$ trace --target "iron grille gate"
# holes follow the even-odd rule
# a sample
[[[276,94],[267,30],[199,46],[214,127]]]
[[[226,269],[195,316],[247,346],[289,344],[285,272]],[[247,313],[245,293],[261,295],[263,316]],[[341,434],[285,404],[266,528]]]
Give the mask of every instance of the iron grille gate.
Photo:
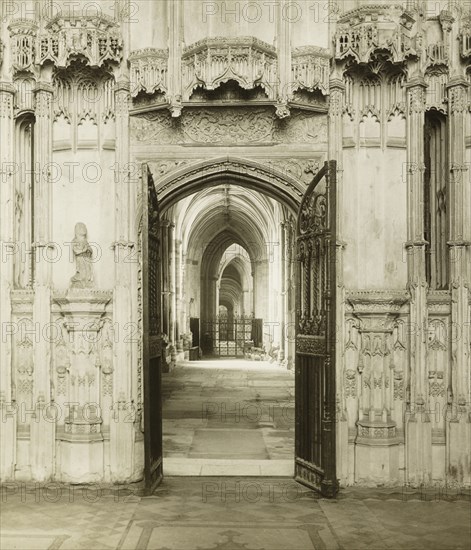
[[[224,316],[220,315],[214,319],[203,322],[203,327],[201,345],[203,354],[222,357],[231,357],[240,358],[244,357],[246,352],[252,348],[262,347],[262,327],[263,323],[262,319],[258,319],[243,316],[237,317]]]

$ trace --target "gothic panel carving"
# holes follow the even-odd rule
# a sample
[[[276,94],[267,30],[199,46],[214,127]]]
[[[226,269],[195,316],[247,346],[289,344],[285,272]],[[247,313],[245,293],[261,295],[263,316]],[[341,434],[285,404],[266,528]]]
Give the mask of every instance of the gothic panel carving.
[[[104,72],[99,71],[77,64],[72,69],[55,71],[53,76],[54,96],[53,111],[54,123],[54,148],[82,148],[97,147],[100,141],[104,144],[108,134],[104,129],[107,125],[115,117],[114,78]],[[98,131],[100,127],[103,129],[102,134]]]
[[[31,318],[23,317],[17,320],[15,324],[17,330],[14,335],[13,342],[13,364],[15,368],[13,379],[13,392],[15,400],[28,410],[33,409],[33,375],[34,369],[33,348],[33,344],[36,338],[40,337],[35,329]]]
[[[259,84],[264,89],[269,99],[274,99],[276,94],[277,67],[275,47],[253,37],[240,37],[234,38],[218,37],[204,39],[186,48],[183,53],[182,60],[183,88],[183,99],[188,100],[196,87],[200,86],[212,91],[226,81],[235,80],[243,89],[252,89]]]
[[[56,17],[46,27],[46,33],[40,37],[39,46],[39,64],[49,61],[59,68],[67,68],[73,60],[83,60],[91,67],[101,67],[107,62],[120,63],[122,56],[123,42],[116,24],[113,20],[104,16],[90,17],[86,16],[66,18]]]

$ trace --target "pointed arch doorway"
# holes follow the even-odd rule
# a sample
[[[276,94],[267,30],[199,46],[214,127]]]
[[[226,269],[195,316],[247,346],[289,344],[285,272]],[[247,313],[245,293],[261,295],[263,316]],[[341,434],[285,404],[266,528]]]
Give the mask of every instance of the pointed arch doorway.
[[[281,201],[297,212],[296,253],[296,327],[295,362],[295,479],[326,497],[333,497],[337,494],[335,409],[336,389],[335,371],[336,307],[336,216],[336,161],[327,161],[304,192],[298,183],[272,170],[268,171],[253,163],[222,159],[183,171],[171,181],[159,183],[160,196],[147,163],[143,165],[141,194],[143,198],[142,221],[140,226],[142,282],[140,299],[142,304],[142,360],[144,391],[144,444],[145,462],[144,473],[146,493],[151,494],[163,479],[162,408],[161,382],[163,342],[161,320],[161,267],[166,260],[162,255],[159,239],[160,214],[163,209],[202,186],[212,186],[223,176],[240,185],[261,191]]]

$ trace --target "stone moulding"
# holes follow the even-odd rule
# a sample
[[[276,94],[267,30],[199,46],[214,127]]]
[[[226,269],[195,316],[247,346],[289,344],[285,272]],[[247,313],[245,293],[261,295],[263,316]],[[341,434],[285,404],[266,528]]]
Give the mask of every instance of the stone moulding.
[[[229,80],[235,80],[244,89],[252,89],[259,85],[264,89],[269,99],[274,100],[276,95],[277,65],[276,51],[274,47],[254,37],[239,37],[235,38],[217,37],[204,39],[184,49],[182,60],[183,92],[183,100],[188,101],[196,87],[200,86],[208,90],[213,90]]]
[[[168,91],[168,51],[163,49],[145,48],[145,49],[133,51],[129,56],[130,68],[131,92],[131,96],[136,97],[142,91],[150,95],[158,91],[166,94]]]

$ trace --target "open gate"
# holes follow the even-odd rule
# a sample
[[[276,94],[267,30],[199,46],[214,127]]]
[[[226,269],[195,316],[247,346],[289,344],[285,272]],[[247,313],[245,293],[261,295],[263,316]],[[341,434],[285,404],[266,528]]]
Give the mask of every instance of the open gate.
[[[336,301],[336,161],[327,161],[314,178],[307,190],[300,206],[297,223],[297,265],[295,391],[296,420],[295,425],[295,479],[328,497],[334,497],[339,489],[336,476],[335,385]]]
[[[163,474],[162,469],[162,408],[161,385],[162,357],[161,312],[161,264],[162,260],[160,256],[160,218],[158,201],[153,179],[148,167],[144,164],[142,172],[142,197],[143,211],[141,231],[141,244],[142,286],[141,293],[143,320],[142,325],[142,354],[144,397],[144,404],[145,490],[147,494],[152,494],[155,489],[162,479]]]

